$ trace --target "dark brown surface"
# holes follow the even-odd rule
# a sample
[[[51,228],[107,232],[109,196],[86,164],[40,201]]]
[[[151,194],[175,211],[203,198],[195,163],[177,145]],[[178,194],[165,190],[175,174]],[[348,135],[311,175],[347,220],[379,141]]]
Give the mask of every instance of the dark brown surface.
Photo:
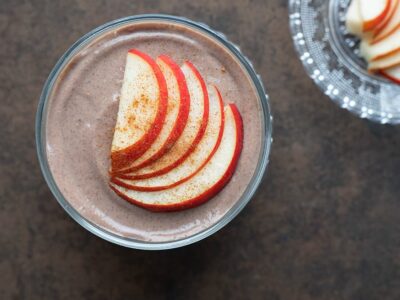
[[[337,107],[324,96],[307,77],[293,50],[287,22],[287,9],[285,0],[202,1],[162,0],[124,1],[52,1],[2,0],[0,4],[0,30],[1,34],[0,59],[0,146],[0,299],[268,299],[272,300],[341,299],[367,300],[378,299],[400,299],[400,128],[378,126],[356,118]],[[181,15],[207,23],[215,29],[225,32],[231,40],[241,45],[243,52],[252,59],[258,72],[262,75],[270,95],[275,118],[274,143],[268,175],[257,195],[237,219],[215,235],[197,244],[182,249],[160,252],[148,252],[125,249],[106,242],[90,234],[68,217],[52,196],[41,175],[36,157],[34,139],[34,123],[36,107],[43,83],[57,59],[69,45],[83,34],[104,22],[127,15],[157,12]]]

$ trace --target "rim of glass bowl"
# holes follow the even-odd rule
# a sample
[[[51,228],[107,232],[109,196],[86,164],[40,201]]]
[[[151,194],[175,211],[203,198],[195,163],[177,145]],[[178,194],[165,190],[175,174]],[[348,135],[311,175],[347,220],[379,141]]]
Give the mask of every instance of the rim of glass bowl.
[[[44,177],[51,191],[59,203],[70,216],[80,225],[92,233],[103,239],[118,245],[136,249],[149,250],[162,250],[182,247],[199,241],[215,233],[235,218],[238,214],[247,204],[253,196],[260,184],[267,168],[272,140],[272,123],[273,119],[270,110],[269,98],[265,91],[261,78],[255,71],[251,63],[241,52],[239,48],[228,40],[225,35],[213,30],[204,24],[192,21],[186,18],[168,15],[156,14],[146,14],[126,17],[109,22],[96,28],[85,35],[75,42],[60,58],[52,70],[44,86],[40,99],[36,116],[35,132],[36,134],[36,145],[39,162]],[[177,240],[162,242],[150,242],[138,240],[120,236],[110,232],[98,226],[85,218],[69,204],[62,194],[57,185],[50,170],[46,153],[46,144],[45,135],[46,123],[44,118],[47,114],[47,101],[55,81],[65,64],[84,46],[94,38],[106,31],[126,24],[138,22],[144,20],[154,20],[174,22],[197,29],[215,39],[232,52],[246,70],[257,90],[262,110],[262,147],[257,167],[251,180],[248,186],[241,197],[229,211],[217,222],[208,228],[191,236]]]

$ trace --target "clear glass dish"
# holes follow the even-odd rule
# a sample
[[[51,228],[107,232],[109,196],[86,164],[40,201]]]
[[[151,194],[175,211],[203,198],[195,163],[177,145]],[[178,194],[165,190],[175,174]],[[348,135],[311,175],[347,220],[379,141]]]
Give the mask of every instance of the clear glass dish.
[[[242,54],[237,46],[228,41],[224,35],[211,29],[206,25],[194,22],[184,18],[166,15],[139,15],[116,20],[98,27],[84,36],[71,46],[59,60],[51,72],[44,86],[38,107],[36,119],[36,143],[38,156],[43,175],[51,191],[59,203],[72,218],[82,226],[92,233],[110,242],[127,247],[148,250],[160,250],[181,247],[196,242],[209,236],[219,230],[233,219],[246,205],[251,199],[261,182],[267,167],[272,139],[272,118],[268,99],[260,77],[256,73],[250,61]],[[243,193],[230,209],[216,222],[207,228],[203,228],[194,234],[178,239],[153,242],[129,237],[117,234],[84,217],[77,208],[72,205],[58,186],[49,164],[46,139],[46,135],[49,101],[54,85],[67,63],[86,45],[106,32],[117,29],[123,25],[151,20],[156,21],[171,22],[198,30],[224,47],[238,60],[250,79],[258,95],[257,105],[261,121],[260,150],[255,170]]]
[[[359,55],[358,47],[359,41],[347,32],[344,19],[351,0],[289,0],[289,21],[293,40],[298,54],[309,76],[313,79],[317,86],[339,106],[362,118],[384,124],[400,124],[400,86],[395,84],[384,78],[370,74],[366,70],[366,63]]]

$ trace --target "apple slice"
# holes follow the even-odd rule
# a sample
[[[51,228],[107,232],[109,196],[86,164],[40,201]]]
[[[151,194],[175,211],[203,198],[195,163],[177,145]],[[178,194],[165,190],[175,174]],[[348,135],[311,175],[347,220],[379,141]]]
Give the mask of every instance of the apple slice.
[[[161,55],[155,60],[166,80],[168,92],[168,103],[165,121],[160,133],[149,149],[141,156],[126,167],[133,171],[139,169],[148,165],[156,160],[166,153],[174,144],[184,130],[188,117],[190,105],[190,98],[185,78],[183,73],[180,68],[172,59],[165,55]]]
[[[346,28],[348,29],[349,33],[353,34],[359,37],[363,37],[363,20],[361,15],[360,6],[360,0],[352,0],[347,12],[346,17]]]
[[[241,152],[243,141],[243,130],[241,117],[235,105],[231,104],[225,108],[225,117],[224,130],[221,142],[216,152],[204,168],[189,180],[175,187],[166,190],[153,192],[145,192],[130,190],[110,182],[110,187],[122,198],[134,204],[153,211],[175,211],[190,208],[204,203],[218,193],[227,183],[233,174],[235,169]]]
[[[125,71],[121,94],[117,119],[114,135],[112,143],[111,158],[112,170],[118,170],[129,164],[132,160],[136,159],[149,149],[151,145],[158,136],[161,130],[166,116],[167,108],[167,87],[165,79],[158,65],[147,55],[135,49],[131,49],[127,55]]]
[[[361,17],[363,21],[363,31],[369,31],[374,29],[379,23],[383,21],[389,11],[390,7],[390,2],[393,0],[359,0],[359,5]]]
[[[361,43],[360,50],[363,57],[369,62],[383,58],[391,55],[399,51],[400,51],[400,30],[397,30],[389,36],[378,43],[372,45],[367,41],[363,40]]]
[[[117,176],[129,173],[132,179],[143,179],[161,175],[168,172],[183,162],[195,148],[203,136],[207,126],[209,114],[209,101],[207,89],[204,81],[201,75],[195,67],[189,62],[185,62],[182,67],[182,71],[185,76],[190,96],[190,108],[188,120],[182,134],[171,149],[155,162],[139,170],[133,171],[129,168],[113,175]]]
[[[398,84],[400,84],[400,65],[384,70],[382,70],[381,73],[382,75]]]
[[[392,34],[397,30],[400,30],[400,0],[391,0],[394,4],[394,10],[390,17],[385,21],[381,24],[384,24],[381,26],[375,31],[373,39],[372,44],[376,44],[381,41],[388,37]]]
[[[370,62],[368,66],[368,70],[372,72],[378,71],[383,69],[387,69],[395,66],[400,64],[400,51],[397,52],[393,54],[374,61]]]
[[[217,149],[222,138],[224,123],[223,103],[221,94],[215,86],[208,87],[210,107],[209,120],[205,134],[195,149],[184,162],[169,172],[163,175],[141,180],[129,180],[131,176],[127,175],[120,175],[118,179],[114,177],[110,180],[119,185],[130,189],[142,191],[157,191],[167,189],[178,185],[188,180],[201,170],[204,165],[209,161]]]

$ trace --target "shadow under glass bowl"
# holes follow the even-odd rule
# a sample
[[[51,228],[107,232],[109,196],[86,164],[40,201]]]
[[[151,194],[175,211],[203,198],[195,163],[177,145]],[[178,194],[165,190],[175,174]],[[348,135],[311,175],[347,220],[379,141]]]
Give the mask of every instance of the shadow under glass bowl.
[[[359,56],[359,40],[347,32],[345,21],[347,10],[351,0],[289,0],[289,20],[293,41],[299,57],[303,64],[309,76],[313,79],[317,86],[339,106],[362,118],[383,124],[400,124],[400,86],[382,77],[368,73],[366,69],[366,62]]]
[[[36,144],[39,161],[45,179],[53,194],[59,203],[72,218],[90,232],[110,242],[130,248],[149,250],[160,250],[181,247],[196,242],[213,234],[232,220],[246,205],[251,199],[261,182],[267,167],[272,139],[272,118],[268,99],[260,77],[256,73],[250,61],[242,54],[237,46],[228,41],[224,35],[211,29],[204,24],[191,21],[185,18],[166,15],[139,15],[116,20],[98,27],[84,36],[71,46],[59,60],[50,74],[46,82],[39,102],[36,120]],[[257,92],[260,110],[261,126],[261,151],[257,159],[258,163],[251,179],[244,192],[238,200],[223,216],[219,221],[193,235],[175,240],[157,242],[145,241],[119,235],[107,230],[84,217],[70,204],[61,191],[50,169],[46,151],[46,126],[48,102],[55,83],[60,73],[69,61],[87,44],[104,33],[126,25],[133,24],[142,21],[159,21],[170,22],[196,29],[222,45],[238,60],[251,80]]]

